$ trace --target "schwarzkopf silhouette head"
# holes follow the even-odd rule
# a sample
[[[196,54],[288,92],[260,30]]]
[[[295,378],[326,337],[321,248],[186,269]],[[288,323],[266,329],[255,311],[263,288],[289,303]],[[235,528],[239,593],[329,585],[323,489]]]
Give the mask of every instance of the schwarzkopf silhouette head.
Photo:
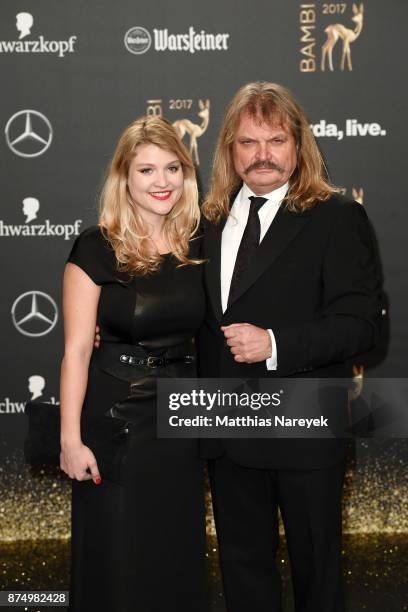
[[[21,12],[16,15],[16,29],[20,32],[19,39],[20,40],[31,33],[31,29],[34,21],[33,16],[29,13],[25,12]]]
[[[37,218],[37,214],[39,210],[40,206],[38,199],[32,197],[28,197],[23,199],[23,213],[26,217],[26,224]]]
[[[29,385],[28,386],[30,393],[32,393],[31,401],[32,401],[41,396],[45,385],[45,380],[42,376],[38,375],[33,375],[28,378]]]

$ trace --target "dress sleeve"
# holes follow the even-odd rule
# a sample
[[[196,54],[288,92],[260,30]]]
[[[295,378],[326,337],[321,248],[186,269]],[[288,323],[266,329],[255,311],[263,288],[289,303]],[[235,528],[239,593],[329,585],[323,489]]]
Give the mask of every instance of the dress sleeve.
[[[100,285],[110,282],[114,279],[116,261],[114,252],[109,243],[102,234],[99,226],[93,226],[83,231],[76,239],[74,243],[71,251],[67,259],[67,263],[72,263],[80,267],[91,279],[95,284]]]

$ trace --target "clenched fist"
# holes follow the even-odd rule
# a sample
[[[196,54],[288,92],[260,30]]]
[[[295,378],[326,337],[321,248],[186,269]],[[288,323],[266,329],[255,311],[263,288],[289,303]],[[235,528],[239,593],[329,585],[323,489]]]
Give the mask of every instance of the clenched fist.
[[[235,323],[230,325],[221,327],[227,343],[234,357],[235,361],[242,363],[254,363],[264,361],[272,356],[272,347],[269,332],[265,329],[246,323]]]

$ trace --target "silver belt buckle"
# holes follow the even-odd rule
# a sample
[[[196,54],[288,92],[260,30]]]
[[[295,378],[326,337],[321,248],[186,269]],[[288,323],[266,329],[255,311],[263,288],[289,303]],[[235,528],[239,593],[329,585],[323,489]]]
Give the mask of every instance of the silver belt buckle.
[[[150,355],[147,359],[147,366],[151,368],[156,368],[164,365],[164,361],[163,358],[151,356]]]

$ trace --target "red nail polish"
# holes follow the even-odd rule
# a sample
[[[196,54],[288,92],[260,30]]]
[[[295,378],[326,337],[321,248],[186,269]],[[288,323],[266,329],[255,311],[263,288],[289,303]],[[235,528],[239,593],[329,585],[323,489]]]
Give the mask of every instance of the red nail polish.
[[[95,481],[96,486],[97,485],[101,484],[102,480],[101,478],[97,478]]]

